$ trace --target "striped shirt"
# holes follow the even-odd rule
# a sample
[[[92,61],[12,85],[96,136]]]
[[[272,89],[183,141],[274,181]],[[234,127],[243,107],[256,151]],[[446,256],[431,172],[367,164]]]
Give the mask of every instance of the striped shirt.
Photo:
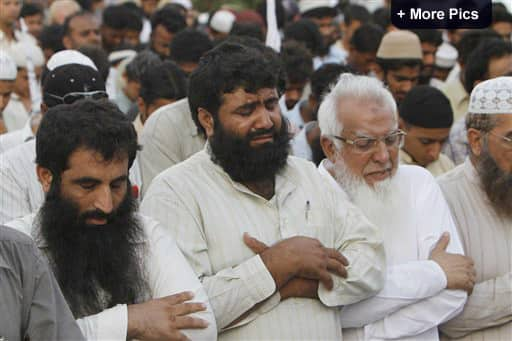
[[[185,161],[164,171],[153,182],[142,201],[141,212],[157,219],[175,239],[206,288],[220,332],[219,339],[226,340],[310,339],[323,340],[332,339],[341,340],[340,310],[334,307],[359,301],[372,295],[381,288],[385,269],[385,255],[379,230],[365,218],[360,211],[327,185],[312,163],[295,157],[289,157],[286,167],[275,177],[275,195],[269,201],[249,190],[244,185],[235,182],[217,165],[212,162],[206,149],[197,153]],[[349,259],[348,279],[333,275],[334,287],[330,292],[321,284],[318,290],[319,299],[290,298],[281,302],[273,278],[261,259],[248,248],[242,240],[245,231],[268,245],[290,237],[301,235],[318,239],[324,246],[337,249]],[[261,301],[263,303],[235,325],[228,327],[230,323]]]
[[[498,216],[490,204],[485,193],[481,188],[479,176],[468,157],[465,162],[450,172],[437,179],[451,209],[457,227],[459,231],[466,254],[473,259],[476,272],[476,283],[462,313],[441,328],[444,333],[458,340],[477,341],[507,341],[512,339],[512,219]]]

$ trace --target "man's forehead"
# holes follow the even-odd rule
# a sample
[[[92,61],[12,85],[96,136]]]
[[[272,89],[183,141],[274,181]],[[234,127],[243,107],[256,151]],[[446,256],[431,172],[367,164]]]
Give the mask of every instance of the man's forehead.
[[[391,70],[388,71],[393,74],[393,75],[405,77],[414,77],[418,75],[420,71],[421,67],[419,65],[417,66],[404,66],[397,69]]]
[[[249,102],[268,99],[266,98],[277,97],[278,93],[276,88],[261,88],[257,90],[250,90],[242,87],[238,87],[231,92],[222,94],[223,104],[238,104],[238,102],[242,102],[242,104]]]

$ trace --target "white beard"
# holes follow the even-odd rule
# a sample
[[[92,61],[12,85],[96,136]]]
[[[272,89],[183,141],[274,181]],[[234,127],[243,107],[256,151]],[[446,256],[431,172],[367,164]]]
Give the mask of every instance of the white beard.
[[[334,165],[334,178],[345,191],[350,198],[353,204],[360,208],[368,219],[375,224],[379,224],[385,219],[396,212],[395,209],[399,210],[399,193],[397,181],[394,176],[378,182],[371,186],[366,183],[364,179],[353,174],[347,167],[340,156]]]

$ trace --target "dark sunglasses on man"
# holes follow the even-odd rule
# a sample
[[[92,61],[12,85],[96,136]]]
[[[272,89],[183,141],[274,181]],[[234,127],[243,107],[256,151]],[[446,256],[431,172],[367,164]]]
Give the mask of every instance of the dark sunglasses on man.
[[[98,100],[108,98],[108,94],[105,91],[99,90],[95,91],[85,92],[72,92],[65,95],[61,97],[50,93],[46,93],[44,94],[52,98],[60,101],[64,104],[71,104],[78,100],[85,99],[89,99]]]

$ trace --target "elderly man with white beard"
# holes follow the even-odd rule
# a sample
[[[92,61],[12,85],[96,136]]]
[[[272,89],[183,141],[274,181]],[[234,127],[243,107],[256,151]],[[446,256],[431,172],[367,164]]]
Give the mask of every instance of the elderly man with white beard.
[[[442,176],[438,181],[450,207],[466,253],[474,259],[477,276],[473,294],[469,297],[462,313],[441,328],[443,333],[453,338],[468,340],[509,340],[512,336],[512,77],[498,77],[481,83],[474,88],[471,94],[466,124],[470,155],[463,164]]]
[[[418,166],[399,166],[398,161],[399,148],[405,133],[398,129],[397,107],[391,93],[377,80],[368,77],[343,74],[333,89],[325,97],[319,109],[319,124],[322,132],[321,145],[327,157],[319,166],[321,172],[332,185],[342,191],[373,222],[381,228],[387,257],[387,278],[383,290],[373,297],[342,308],[341,319],[344,340],[413,339],[439,340],[437,326],[459,314],[474,283],[475,277],[472,261],[463,255],[462,247],[447,204],[438,185],[428,171]]]

